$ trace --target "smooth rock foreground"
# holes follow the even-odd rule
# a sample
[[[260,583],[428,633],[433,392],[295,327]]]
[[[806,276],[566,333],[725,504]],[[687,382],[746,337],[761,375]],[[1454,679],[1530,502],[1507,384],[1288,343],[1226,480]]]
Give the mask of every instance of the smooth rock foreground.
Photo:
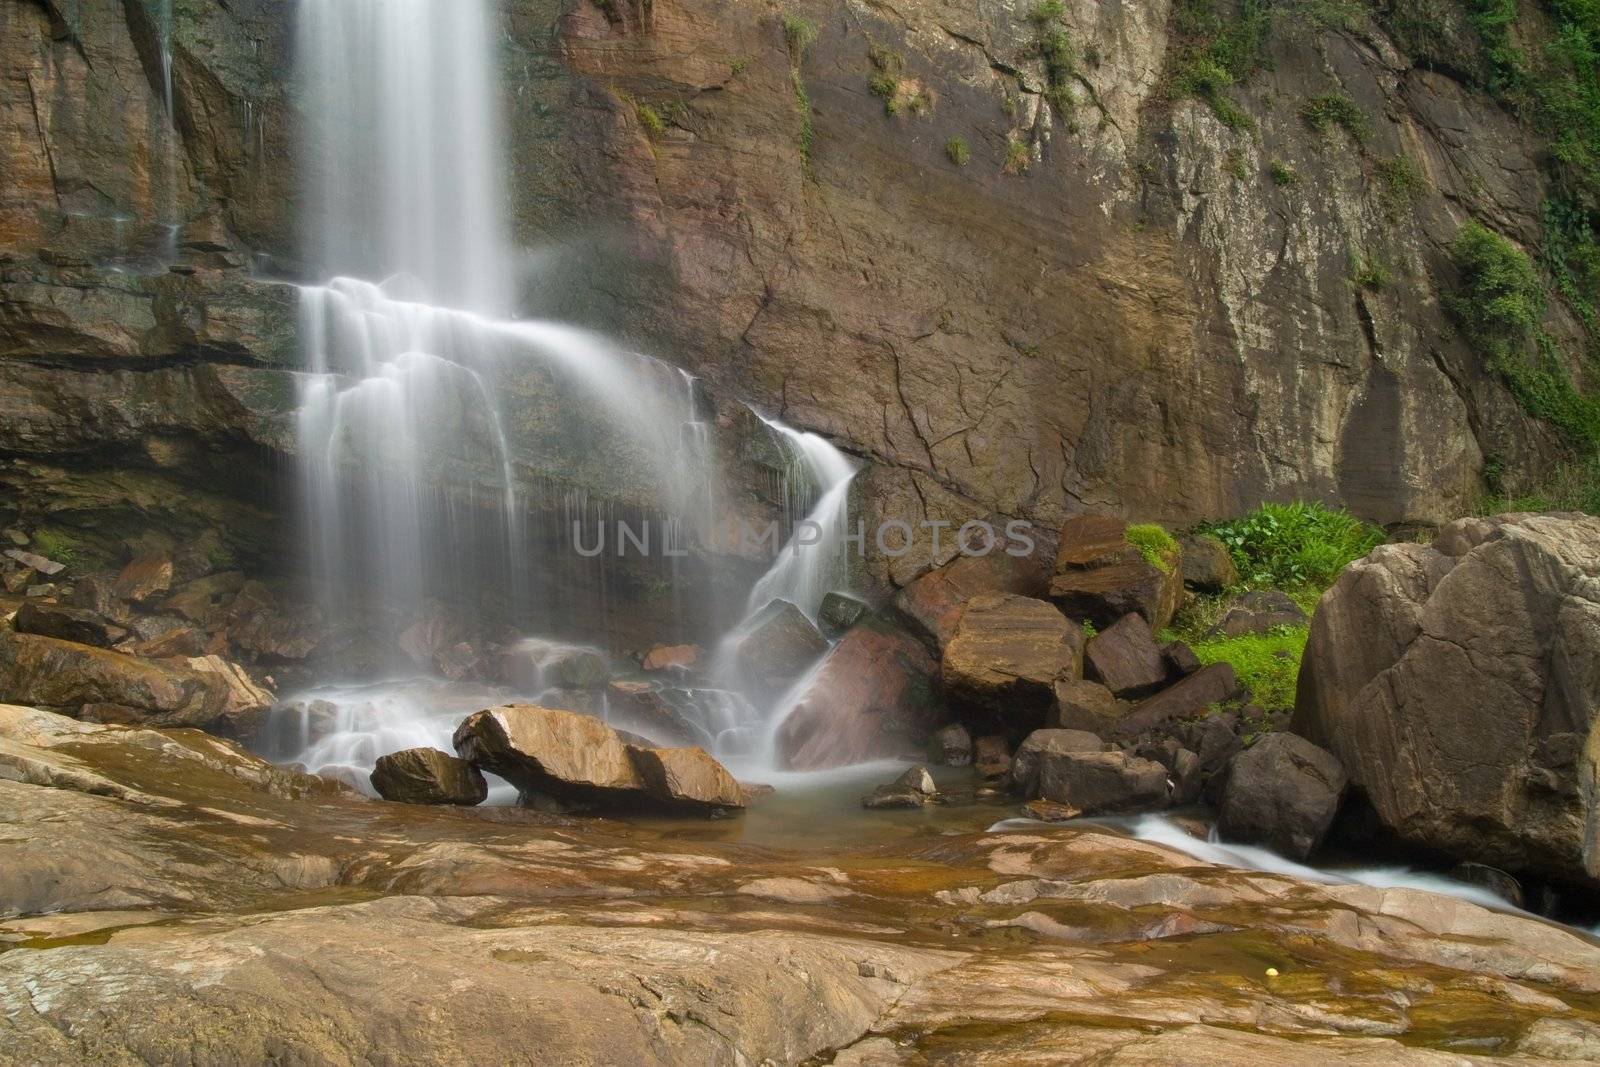
[[[0,707],[0,1063],[350,1063],[927,1064],[1397,1064],[1424,1067],[1595,1062],[1600,1041],[1600,944],[1570,929],[1413,890],[1323,885],[1213,867],[1155,845],[1072,826],[950,835],[793,852],[638,833],[619,823],[573,823],[527,810],[388,805],[268,765],[199,731],[94,726],[26,708]]]

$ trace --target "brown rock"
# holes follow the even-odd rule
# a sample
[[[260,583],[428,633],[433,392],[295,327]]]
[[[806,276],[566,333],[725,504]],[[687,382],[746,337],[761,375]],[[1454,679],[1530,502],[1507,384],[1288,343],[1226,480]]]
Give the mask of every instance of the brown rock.
[[[647,681],[613,680],[605,689],[606,721],[616,728],[630,730],[650,739],[652,744],[671,746],[707,745],[715,740],[705,735],[705,731],[687,719],[666,700],[660,687]]]
[[[1168,669],[1161,651],[1144,617],[1134,612],[1122,617],[1117,623],[1089,640],[1084,655],[1086,677],[1099,682],[1118,697],[1134,698],[1150,694],[1160,688],[1167,681]]]
[[[1182,593],[1182,577],[1176,565],[1170,572],[1146,562],[1137,548],[1125,541],[1126,523],[1104,515],[1081,515],[1068,519],[1061,529],[1059,547],[1048,595],[1067,616],[1088,621],[1105,630],[1129,613],[1138,612],[1154,630],[1166,626],[1178,608]]]
[[[699,747],[661,748],[629,746],[628,752],[644,783],[646,792],[657,803],[677,811],[701,812],[721,808],[744,808],[744,794],[739,784],[722,764]]]
[[[168,593],[172,586],[174,566],[169,545],[150,542],[142,546],[116,577],[112,589],[115,595],[123,599],[138,602],[145,602]]]
[[[922,758],[933,730],[948,718],[938,694],[938,667],[921,641],[876,615],[852,628],[829,653],[795,701],[777,734],[778,753],[786,766],[798,770],[811,770],[887,758]]]
[[[659,645],[650,649],[642,659],[642,669],[649,673],[671,669],[692,670],[697,667],[703,655],[703,649],[699,646],[691,644]]]
[[[977,595],[1006,593],[1030,597],[1042,597],[1046,591],[1047,581],[1040,560],[1033,556],[1012,557],[1001,550],[982,556],[958,556],[948,564],[918,578],[899,593],[895,603],[896,609],[909,623],[940,655],[954,633],[967,601]]]
[[[973,746],[973,764],[975,772],[983,779],[992,780],[1005,777],[1010,773],[1013,762],[1009,744],[1003,735],[986,735],[975,739]]]
[[[431,748],[411,748],[379,757],[370,778],[372,786],[385,800],[414,804],[471,806],[482,803],[487,798],[487,784],[481,772],[467,761]]]
[[[1036,795],[1038,788],[1038,775],[1041,762],[1045,756],[1082,752],[1102,752],[1107,748],[1100,737],[1091,732],[1074,729],[1043,729],[1032,732],[1019,747],[1012,762],[1011,773],[1012,787],[1025,797]]]
[[[942,667],[946,691],[957,701],[999,713],[1004,718],[1018,718],[1020,713],[1042,713],[1053,701],[1056,682],[1081,676],[1083,657],[1083,631],[1046,601],[1006,594],[984,594],[971,598],[944,653]]]
[[[733,655],[742,679],[753,692],[770,696],[782,693],[828,650],[828,643],[810,620],[792,603],[782,600],[773,600],[745,625],[734,641]]]
[[[1100,683],[1081,679],[1059,681],[1055,688],[1055,706],[1050,725],[1058,728],[1096,732],[1112,729],[1125,709],[1111,691]]]
[[[501,659],[501,677],[509,684],[524,692],[539,693],[551,688],[576,689],[599,689],[605,686],[611,677],[611,667],[606,657],[596,649],[530,638],[518,641],[503,652]],[[437,654],[435,649],[424,653],[431,656]]]
[[[18,632],[35,634],[100,647],[109,647],[127,635],[123,628],[88,610],[29,600],[23,603],[15,615],[13,626]]]
[[[1197,716],[1213,706],[1242,697],[1243,691],[1230,664],[1218,663],[1208,666],[1141,702],[1122,718],[1117,731],[1119,736],[1134,736],[1145,731],[1163,727],[1172,721]]]
[[[839,592],[830,592],[824,595],[818,610],[819,625],[825,635],[832,639],[837,639],[872,612],[871,606],[861,600]]]
[[[24,567],[47,577],[59,574],[65,570],[65,565],[47,558],[39,554],[16,548],[4,550],[4,555],[20,564]]]
[[[245,576],[236,570],[207,576],[188,583],[160,603],[161,610],[179,615],[209,630],[224,623],[233,598],[245,584]]]
[[[1318,606],[1302,666],[1293,729],[1334,753],[1371,802],[1385,829],[1414,845],[1510,870],[1600,885],[1600,676],[1600,517],[1516,514],[1452,523],[1429,545],[1384,544],[1346,570]]]
[[[1276,590],[1255,590],[1246,593],[1233,600],[1221,619],[1206,632],[1208,637],[1226,636],[1230,637],[1267,632],[1280,627],[1305,625],[1308,620],[1303,610],[1288,595]]]
[[[908,769],[893,782],[878,786],[873,793],[862,799],[863,807],[874,810],[918,808],[933,802],[937,796],[937,788],[931,775],[925,767],[919,765]]]
[[[1077,809],[1085,815],[1166,807],[1171,798],[1168,770],[1161,764],[1119,751],[1106,752],[1062,751],[1047,748],[1039,753],[1038,792],[1040,797]]]
[[[973,762],[973,740],[967,728],[960,724],[950,724],[937,732],[934,736],[932,746],[935,762],[948,766],[967,766]]]
[[[1195,673],[1201,669],[1202,663],[1187,643],[1180,641],[1174,641],[1162,647],[1162,654],[1174,681]]]
[[[229,697],[229,682],[216,674],[130,656],[95,647],[37,635],[0,631],[0,692],[6,700],[21,704],[75,709],[87,704],[117,704],[139,711],[145,724],[211,726],[222,716]]]
[[[1207,534],[1196,534],[1179,539],[1182,552],[1181,571],[1184,584],[1201,592],[1216,593],[1238,585],[1240,578],[1227,547],[1215,537]]]
[[[1234,758],[1229,770],[1219,814],[1218,832],[1230,840],[1264,844],[1293,859],[1305,860],[1315,851],[1333,821],[1347,783],[1346,771],[1335,756],[1301,737],[1285,733],[1268,734]]]
[[[481,769],[507,779],[523,793],[549,796],[558,800],[585,803],[637,800],[645,791],[645,782],[617,733],[599,719],[529,704],[511,704],[480,711],[468,717],[456,730],[452,742],[459,756]]]
[[[1080,810],[1072,806],[1041,798],[1035,798],[1023,804],[1023,811],[1027,817],[1047,822],[1063,822],[1078,818],[1084,813]]]

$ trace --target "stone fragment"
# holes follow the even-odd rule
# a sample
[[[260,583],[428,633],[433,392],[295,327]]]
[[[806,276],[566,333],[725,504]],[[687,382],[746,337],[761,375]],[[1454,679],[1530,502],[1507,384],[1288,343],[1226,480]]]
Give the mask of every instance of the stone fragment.
[[[981,779],[992,780],[1003,778],[1009,774],[1012,764],[1012,757],[1009,745],[1005,737],[1000,735],[986,735],[975,739],[973,749],[973,762],[974,770]]]
[[[860,600],[843,593],[829,592],[823,597],[818,613],[820,628],[828,638],[837,639],[871,612],[871,606]]]
[[[657,672],[675,669],[687,671],[695,669],[699,664],[703,654],[701,646],[690,644],[679,645],[659,645],[650,649],[642,659],[642,669],[647,672]]]
[[[1168,668],[1152,632],[1144,617],[1136,613],[1130,613],[1102,632],[1089,639],[1084,655],[1084,668],[1087,677],[1102,684],[1117,697],[1134,698],[1149,695],[1162,687],[1167,682]]]
[[[384,800],[414,804],[471,806],[482,803],[487,798],[487,784],[481,772],[467,761],[432,748],[411,748],[379,757],[370,778],[373,787]]]
[[[931,775],[925,767],[919,765],[910,768],[892,782],[877,787],[874,792],[863,799],[862,803],[865,808],[876,809],[916,808],[932,802],[937,794],[937,787]]]

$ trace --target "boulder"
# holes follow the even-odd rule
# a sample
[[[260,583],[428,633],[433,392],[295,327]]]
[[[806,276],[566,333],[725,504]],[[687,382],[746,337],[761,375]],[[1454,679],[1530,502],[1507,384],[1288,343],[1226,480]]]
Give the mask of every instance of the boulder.
[[[191,581],[160,602],[160,610],[169,614],[176,614],[206,629],[213,629],[226,623],[229,609],[234,598],[246,583],[245,575],[237,570],[210,575]]]
[[[1031,733],[1017,749],[1011,764],[1011,781],[1013,789],[1028,798],[1037,794],[1039,768],[1044,757],[1073,753],[1106,751],[1106,746],[1100,737],[1091,732],[1074,729],[1041,729]]]
[[[92,611],[55,604],[43,604],[32,600],[24,602],[15,615],[13,626],[17,632],[35,634],[100,647],[109,647],[126,637],[127,631]]]
[[[230,703],[231,682],[222,675],[165,662],[148,660],[56,638],[0,630],[0,693],[6,701],[56,708],[76,709],[86,704],[116,704],[136,711],[145,725],[221,727],[230,734],[222,720]]]
[[[440,805],[477,805],[487,798],[487,784],[481,772],[467,761],[432,748],[420,747],[404,750],[379,757],[370,778],[373,787],[383,799],[402,803]]]
[[[1222,712],[1191,720],[1171,722],[1166,728],[1174,738],[1197,755],[1203,785],[1225,770],[1230,761],[1243,747],[1239,732],[1239,717],[1231,712]]]
[[[839,592],[829,592],[822,599],[818,613],[818,619],[822,632],[831,639],[837,639],[871,612],[871,607],[861,600]]]
[[[933,730],[948,718],[938,694],[938,666],[920,640],[876,614],[851,629],[827,655],[794,700],[776,735],[777,750],[784,765],[795,770],[811,770],[889,758],[923,758]]]
[[[1341,762],[1326,750],[1294,734],[1275,733],[1266,735],[1234,758],[1228,771],[1219,812],[1218,832],[1231,840],[1265,845],[1295,860],[1305,860],[1317,849],[1335,817],[1348,780]]]
[[[973,759],[973,740],[967,728],[960,724],[950,724],[935,733],[931,747],[934,761],[947,766],[966,766],[971,764]]]
[[[1318,605],[1302,665],[1293,729],[1336,754],[1390,833],[1416,846],[1509,870],[1600,887],[1600,798],[1595,766],[1600,748],[1600,518],[1576,515],[1515,514],[1450,523],[1431,544],[1384,544],[1346,570]]]
[[[937,787],[931,775],[925,767],[919,765],[909,769],[892,782],[877,787],[873,792],[862,800],[863,807],[876,810],[885,809],[917,808],[932,802],[937,797]]]
[[[608,684],[604,692],[607,722],[616,728],[632,731],[650,739],[652,743],[670,746],[685,746],[711,743],[712,739],[669,703],[660,687],[648,681],[614,680]],[[569,710],[589,710],[584,707]]]
[[[977,595],[1006,593],[1029,597],[1044,597],[1047,587],[1047,576],[1040,560],[1034,555],[1012,557],[1000,549],[983,556],[958,556],[946,565],[919,577],[899,593],[895,601],[895,610],[940,656],[952,636],[968,601]]]
[[[1167,806],[1171,798],[1168,769],[1159,763],[1120,751],[1056,751],[1048,748],[1040,751],[1038,759],[1037,792],[1041,798],[1075,809],[1083,815],[1153,809]]]
[[[1034,712],[1040,722],[1053,701],[1056,682],[1081,676],[1083,659],[1083,630],[1046,601],[1008,594],[984,594],[971,598],[942,657],[944,685],[953,699],[967,705],[995,712],[1005,719],[1017,718],[1019,712]]]
[[[657,672],[671,670],[691,671],[699,665],[704,652],[701,646],[690,644],[658,645],[648,650],[642,661],[642,669],[647,672]]]
[[[816,627],[795,604],[776,598],[745,624],[733,639],[732,652],[741,681],[753,693],[774,697],[787,689],[829,649],[828,643]]]
[[[1199,799],[1203,783],[1202,764],[1197,753],[1181,745],[1179,741],[1171,737],[1147,739],[1135,746],[1132,752],[1137,756],[1157,762],[1166,767],[1172,787],[1171,804],[1182,805],[1193,803]]]
[[[1213,706],[1240,698],[1244,692],[1230,663],[1215,663],[1207,666],[1136,705],[1118,721],[1118,736],[1135,736],[1151,729],[1165,729],[1171,722],[1200,715]]]
[[[204,724],[206,729],[246,742],[255,739],[275,699],[274,694],[256,682],[244,668],[216,654],[187,658],[187,666],[198,674],[219,680],[220,706],[215,717]]]
[[[1104,515],[1079,515],[1068,519],[1061,529],[1058,552],[1049,586],[1049,596],[1069,617],[1088,621],[1101,628],[1108,628],[1129,613],[1138,612],[1154,630],[1166,626],[1179,606],[1182,593],[1181,562],[1166,568],[1147,562],[1138,548],[1126,540],[1127,523]]]
[[[1148,623],[1141,614],[1130,613],[1102,632],[1089,639],[1084,654],[1084,670],[1087,677],[1102,684],[1117,697],[1136,698],[1155,692],[1167,682],[1168,666]]]
[[[624,742],[611,727],[593,717],[526,704],[510,704],[473,713],[458,726],[451,741],[459,756],[481,769],[507,779],[523,793],[576,803],[599,803],[643,796],[645,784]]]
[[[112,586],[113,594],[122,599],[137,602],[146,602],[167,594],[172,589],[174,566],[170,544],[163,544],[156,540],[150,539],[137,548],[132,558],[118,574]]]
[[[1207,637],[1234,637],[1249,634],[1265,633],[1280,627],[1305,625],[1307,621],[1306,613],[1289,596],[1278,590],[1256,590],[1245,593],[1233,600],[1221,618],[1207,630]]]
[[[716,809],[739,809],[745,806],[744,793],[740,785],[723,765],[699,747],[664,748],[629,746],[628,753],[643,780],[646,792],[655,803],[679,812],[704,814]]]
[[[975,739],[973,750],[973,764],[975,773],[981,778],[988,780],[994,780],[1006,777],[1010,772],[1012,765],[1012,756],[1009,744],[1003,735],[986,735]]]
[[[1055,707],[1048,725],[1059,728],[1095,732],[1113,729],[1125,707],[1110,690],[1100,683],[1083,679],[1069,679],[1057,683],[1055,690]]]
[[[611,666],[604,654],[593,648],[565,644],[534,638],[517,640],[501,654],[501,676],[506,683],[525,693],[539,693],[551,688],[590,690],[603,688],[611,677]],[[435,649],[427,653],[430,657],[436,653]]]
[[[1181,539],[1181,573],[1184,584],[1200,592],[1217,593],[1240,584],[1240,577],[1227,547],[1216,537],[1206,534],[1194,534]]]
[[[1193,674],[1201,669],[1202,663],[1188,644],[1182,641],[1173,641],[1162,647],[1162,656],[1169,670],[1169,677],[1175,681]]]

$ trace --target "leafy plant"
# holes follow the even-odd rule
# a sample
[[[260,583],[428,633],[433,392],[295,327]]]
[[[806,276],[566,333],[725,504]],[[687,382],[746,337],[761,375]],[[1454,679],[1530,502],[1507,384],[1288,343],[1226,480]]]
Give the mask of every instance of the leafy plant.
[[[1244,0],[1236,9],[1224,0],[1178,0],[1173,11],[1173,36],[1177,44],[1169,72],[1169,94],[1175,97],[1191,96],[1204,101],[1223,124],[1234,129],[1252,129],[1254,121],[1233,100],[1231,90],[1265,65],[1265,46],[1272,26],[1273,0]]]
[[[1342,129],[1359,144],[1364,144],[1370,136],[1370,124],[1365,114],[1349,95],[1341,91],[1333,91],[1310,98],[1302,107],[1300,113],[1303,120],[1310,128],[1319,133],[1325,133],[1335,127]]]
[[[1386,539],[1383,531],[1342,510],[1329,508],[1319,503],[1298,502],[1287,504],[1268,503],[1237,519],[1202,526],[1202,530],[1218,538],[1227,548],[1246,585],[1292,589],[1308,587],[1325,588],[1351,561],[1361,558]]]
[[[1391,280],[1391,272],[1387,266],[1369,253],[1358,252],[1353,255],[1351,282],[1361,289],[1375,292],[1386,288]]]
[[[1280,187],[1286,187],[1298,184],[1300,180],[1299,174],[1283,160],[1273,159],[1269,165],[1269,174],[1274,184]]]
[[[1134,524],[1128,526],[1125,532],[1125,539],[1139,551],[1145,562],[1168,574],[1172,573],[1179,555],[1179,545],[1169,532],[1157,524]]]
[[[666,129],[666,124],[660,113],[651,105],[644,103],[637,103],[635,107],[635,114],[641,126],[649,137],[653,139],[662,135]]]
[[[970,149],[965,139],[959,136],[953,136],[946,143],[945,148],[946,154],[950,161],[957,166],[966,166],[970,160]]]
[[[804,54],[815,41],[817,36],[817,27],[808,20],[792,14],[785,14],[781,21],[786,44],[792,61],[797,63],[803,58]]]

